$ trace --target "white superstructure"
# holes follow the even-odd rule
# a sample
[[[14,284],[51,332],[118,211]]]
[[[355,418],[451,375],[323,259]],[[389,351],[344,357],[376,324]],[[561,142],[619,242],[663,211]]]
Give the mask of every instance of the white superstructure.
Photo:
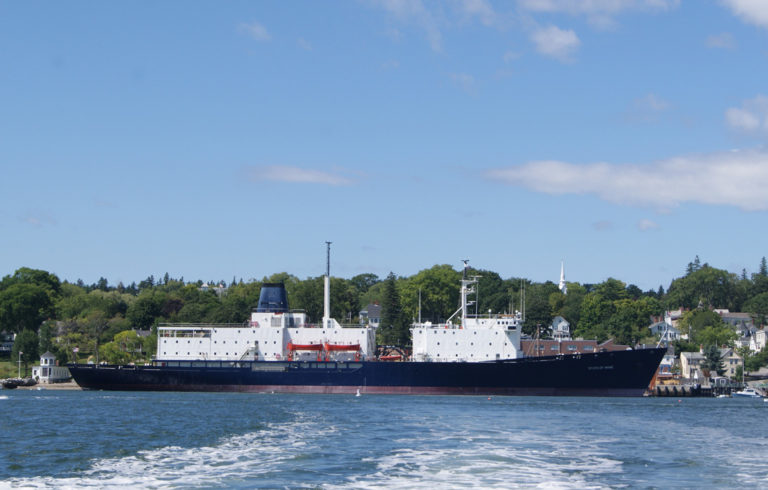
[[[291,360],[318,361],[349,361],[372,360],[376,354],[375,329],[369,326],[343,326],[330,317],[330,242],[326,242],[328,246],[328,267],[324,282],[324,310],[321,324],[310,324],[305,313],[289,311],[286,292],[283,284],[263,284],[258,307],[253,311],[249,322],[242,324],[176,324],[160,325],[158,331],[157,360],[208,360],[227,361],[250,360],[268,361]]]
[[[320,324],[310,324],[305,313],[288,310],[285,288],[282,284],[263,284],[258,307],[252,312],[249,322],[241,324],[161,324],[158,329],[157,360],[266,361],[357,361],[376,360],[376,328],[371,326],[343,326],[329,316],[329,281],[325,280],[324,313]],[[468,297],[476,292],[477,277],[468,278],[465,270],[461,285],[461,306],[445,323],[433,324],[429,322],[414,324],[411,329],[413,348],[412,360],[423,362],[479,362],[523,358],[520,346],[522,313],[490,315],[470,314],[469,308],[473,303]],[[457,321],[451,321],[461,313]]]
[[[461,282],[461,306],[446,323],[434,324],[428,322],[415,324],[411,329],[413,344],[413,360],[427,362],[478,362],[511,359],[523,357],[520,347],[522,313],[482,316],[469,314],[469,295],[475,293],[474,285],[478,282],[476,277],[468,278],[466,274],[467,266],[465,261],[465,272]],[[460,323],[450,321],[461,312]]]

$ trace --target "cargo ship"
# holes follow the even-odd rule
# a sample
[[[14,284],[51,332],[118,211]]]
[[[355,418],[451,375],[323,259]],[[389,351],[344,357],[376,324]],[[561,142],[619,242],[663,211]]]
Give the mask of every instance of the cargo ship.
[[[466,262],[460,292],[460,307],[447,321],[439,323],[419,322],[411,325],[412,351],[409,355],[383,355],[376,349],[376,328],[369,325],[343,326],[330,317],[330,274],[324,276],[324,314],[321,322],[312,325],[304,312],[289,310],[285,285],[277,283],[263,283],[258,304],[244,324],[161,324],[158,328],[157,354],[149,365],[112,365],[72,364],[68,366],[74,379],[83,389],[100,390],[188,391],[329,394],[530,395],[570,396],[642,396],[648,387],[666,350],[659,348],[529,357],[521,351],[522,317],[521,313],[477,315],[470,312],[470,296],[476,292],[477,277],[468,277]]]

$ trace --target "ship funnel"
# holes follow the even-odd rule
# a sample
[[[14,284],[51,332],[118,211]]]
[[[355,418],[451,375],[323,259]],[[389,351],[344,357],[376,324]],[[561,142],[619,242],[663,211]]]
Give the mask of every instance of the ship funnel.
[[[262,312],[283,313],[288,312],[288,307],[287,294],[283,283],[264,283],[261,288],[260,296],[256,312]]]

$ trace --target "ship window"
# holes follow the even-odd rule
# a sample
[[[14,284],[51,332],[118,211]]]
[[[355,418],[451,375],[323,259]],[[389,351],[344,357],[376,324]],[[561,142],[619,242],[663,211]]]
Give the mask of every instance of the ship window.
[[[489,341],[489,346],[492,345],[491,341],[490,343]]]
[[[458,346],[458,342],[454,343]]]
[[[225,340],[221,343],[225,344],[227,342]]]
[[[437,345],[440,345],[440,342],[437,342]]]
[[[472,347],[474,344],[472,341],[471,343]]]
[[[178,343],[178,340],[176,340],[176,343]]]
[[[238,330],[237,333],[240,333],[240,330]]]
[[[437,331],[435,330],[434,329],[434,333],[437,334]]]
[[[191,343],[190,339],[189,341],[188,339],[188,344]]]

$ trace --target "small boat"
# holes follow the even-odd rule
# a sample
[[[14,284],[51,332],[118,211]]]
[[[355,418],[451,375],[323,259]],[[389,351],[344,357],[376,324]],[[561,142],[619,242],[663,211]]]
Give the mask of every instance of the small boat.
[[[716,397],[717,398],[730,398],[731,396],[727,394],[721,394]]]
[[[753,388],[748,387],[740,391],[734,392],[732,394],[733,397],[746,398],[763,398],[762,394]]]

